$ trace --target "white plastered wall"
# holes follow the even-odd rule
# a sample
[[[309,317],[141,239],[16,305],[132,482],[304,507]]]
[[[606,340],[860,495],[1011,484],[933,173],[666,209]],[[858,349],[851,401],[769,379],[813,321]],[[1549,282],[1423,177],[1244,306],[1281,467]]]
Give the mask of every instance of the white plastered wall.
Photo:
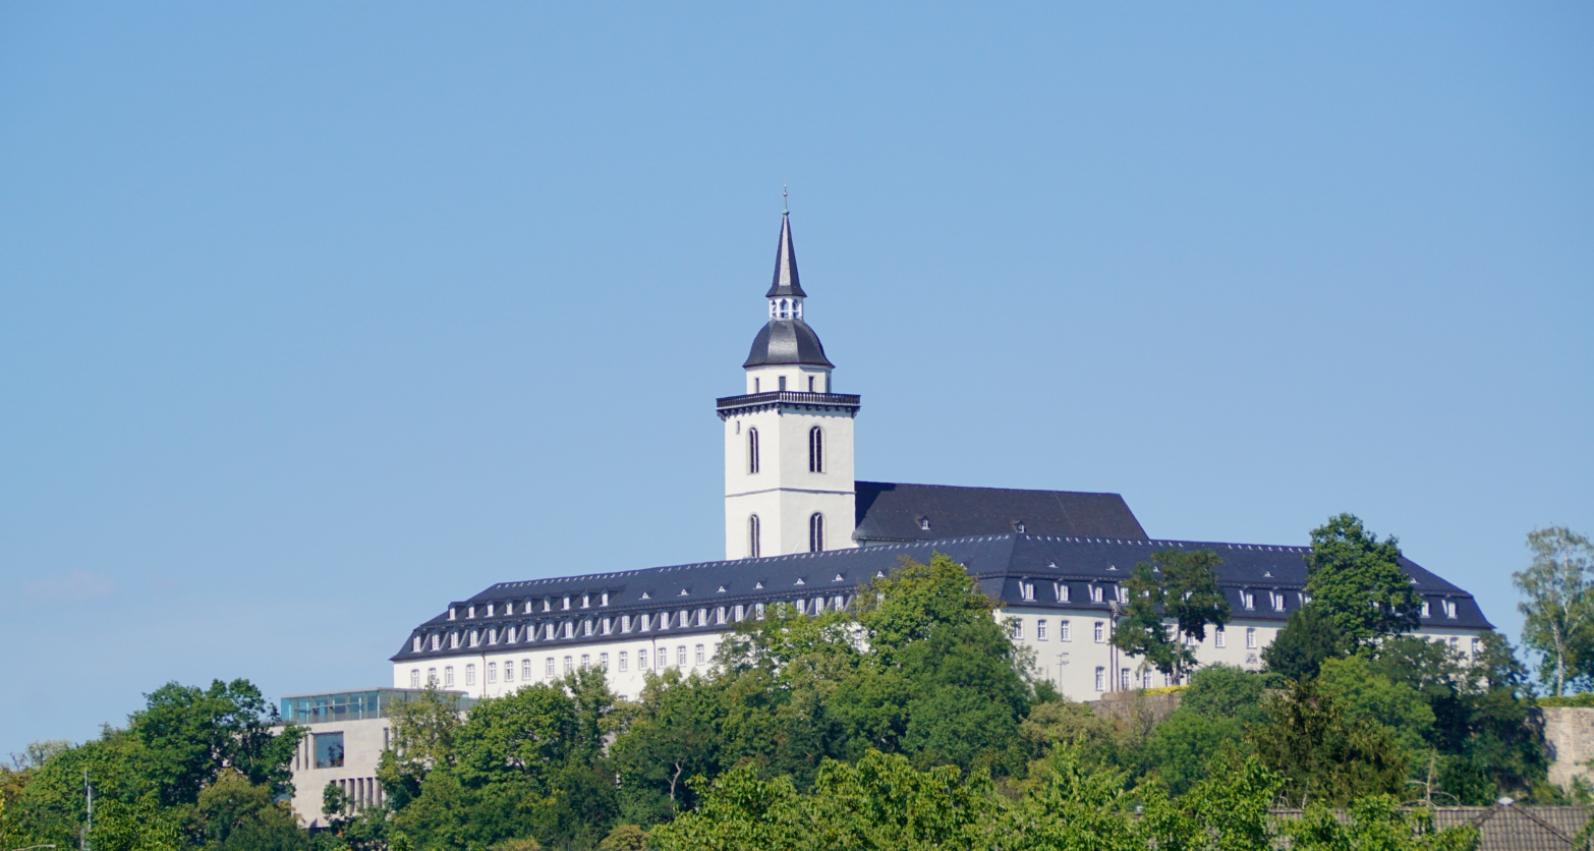
[[[761,538],[760,556],[808,552],[808,523],[815,511],[824,515],[825,550],[855,547],[852,537],[855,522],[854,421],[850,411],[777,406],[731,415],[723,422],[725,454],[725,554],[727,559],[749,557],[748,518],[755,514],[760,518]],[[816,426],[823,430],[824,468],[820,473],[809,472],[808,442],[810,429]],[[758,473],[749,472],[749,429],[758,429],[760,461]]]

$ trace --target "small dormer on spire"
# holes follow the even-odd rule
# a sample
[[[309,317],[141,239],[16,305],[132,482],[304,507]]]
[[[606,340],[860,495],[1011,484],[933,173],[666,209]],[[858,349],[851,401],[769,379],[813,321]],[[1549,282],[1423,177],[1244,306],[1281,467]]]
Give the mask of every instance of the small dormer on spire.
[[[775,266],[771,286],[766,294],[769,304],[769,319],[801,319],[803,299],[807,296],[801,287],[789,216],[789,205],[783,209]]]

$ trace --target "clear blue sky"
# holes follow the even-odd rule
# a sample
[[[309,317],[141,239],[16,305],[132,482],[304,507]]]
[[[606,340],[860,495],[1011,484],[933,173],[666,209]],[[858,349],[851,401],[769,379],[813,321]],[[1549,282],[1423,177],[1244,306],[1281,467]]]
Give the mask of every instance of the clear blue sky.
[[[861,393],[860,478],[1122,492],[1155,537],[1297,544],[1331,512],[1354,511],[1426,565],[1470,589],[1513,639],[1520,628],[1508,575],[1524,563],[1523,534],[1544,523],[1594,530],[1594,5],[1476,3],[1139,5],[1128,11],[1041,6],[911,12],[890,4],[666,5],[360,3],[0,4],[0,633],[7,672],[0,693],[0,754],[38,738],[87,738],[166,680],[250,677],[270,695],[380,684],[409,627],[494,581],[711,559],[721,555],[721,436],[711,399],[741,388],[739,365],[762,319],[783,183],[788,181],[810,315],[838,366],[837,388]]]

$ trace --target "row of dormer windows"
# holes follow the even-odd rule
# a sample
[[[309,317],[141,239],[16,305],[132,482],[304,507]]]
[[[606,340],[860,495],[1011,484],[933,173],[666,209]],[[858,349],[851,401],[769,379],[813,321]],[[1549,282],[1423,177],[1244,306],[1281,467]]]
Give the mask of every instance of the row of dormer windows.
[[[449,649],[519,643],[560,638],[587,637],[671,629],[725,625],[745,620],[749,615],[762,620],[766,611],[764,602],[748,606],[744,604],[679,610],[672,612],[650,613],[574,621],[552,622],[447,632],[412,636],[412,652],[441,650],[445,641]],[[789,600],[799,613],[817,615],[827,610],[841,611],[850,603],[850,595],[834,594]]]
[[[521,609],[519,614],[532,614],[538,611],[545,612],[569,610],[573,608],[586,609],[595,605],[600,607],[610,605],[609,593],[605,591],[595,595],[590,593],[543,598],[539,600],[528,599],[520,602]],[[464,608],[465,619],[474,619],[480,616],[489,618],[497,616],[508,617],[516,614],[516,601],[487,602],[481,605],[467,604]],[[448,620],[458,620],[460,607],[456,605],[448,608]]]

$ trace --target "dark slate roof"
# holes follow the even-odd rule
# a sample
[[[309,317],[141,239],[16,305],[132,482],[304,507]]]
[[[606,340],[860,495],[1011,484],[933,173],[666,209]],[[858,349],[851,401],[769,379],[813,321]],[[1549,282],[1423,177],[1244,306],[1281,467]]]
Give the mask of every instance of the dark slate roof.
[[[856,483],[856,539],[862,542],[905,542],[1018,532],[1046,536],[1101,537],[1145,540],[1147,533],[1119,494],[932,485],[860,481]]]
[[[801,319],[772,319],[757,333],[743,368],[770,365],[791,365],[796,364],[818,366],[830,368],[834,366],[827,358],[816,332]]]
[[[707,562],[636,570],[498,583],[460,602],[418,627],[410,636],[423,638],[423,650],[415,651],[408,639],[392,661],[484,652],[486,642],[472,648],[464,636],[458,649],[450,649],[449,634],[513,626],[518,638],[531,625],[540,638],[497,645],[495,651],[604,641],[603,622],[609,620],[611,641],[622,638],[617,623],[621,615],[691,612],[692,624],[622,636],[627,640],[722,631],[728,627],[715,621],[718,608],[840,596],[846,601],[860,586],[896,567],[904,557],[924,561],[939,551],[965,565],[987,594],[1009,607],[1107,614],[1119,582],[1140,562],[1160,550],[1210,548],[1220,555],[1219,580],[1229,598],[1234,621],[1281,621],[1300,606],[1306,571],[1303,547],[1112,538],[1006,534],[978,536],[741,560]],[[1424,626],[1484,630],[1492,628],[1471,595],[1410,561],[1401,560],[1419,592],[1433,604]],[[1455,602],[1456,618],[1446,618],[1443,600]],[[699,608],[711,613],[705,625],[695,621]],[[439,650],[431,651],[429,637],[444,636]],[[1248,611],[1242,603],[1249,590],[1256,606]],[[573,638],[562,638],[565,623],[573,624]],[[560,637],[541,637],[551,623]],[[1102,602],[1095,602],[1092,590],[1103,588]],[[494,604],[495,616],[485,617],[487,604]],[[1033,598],[1026,598],[1025,587],[1034,589]]]
[[[1579,845],[1575,840],[1594,814],[1594,808],[1570,806],[1529,806],[1510,804],[1488,807],[1458,807],[1436,808],[1435,827],[1446,828],[1462,824],[1470,824],[1478,828],[1480,835],[1479,851],[1578,851]]]
[[[789,213],[783,213],[773,276],[771,286],[766,294],[766,298],[793,297],[804,298],[806,294],[801,287],[793,240],[791,234]]]

